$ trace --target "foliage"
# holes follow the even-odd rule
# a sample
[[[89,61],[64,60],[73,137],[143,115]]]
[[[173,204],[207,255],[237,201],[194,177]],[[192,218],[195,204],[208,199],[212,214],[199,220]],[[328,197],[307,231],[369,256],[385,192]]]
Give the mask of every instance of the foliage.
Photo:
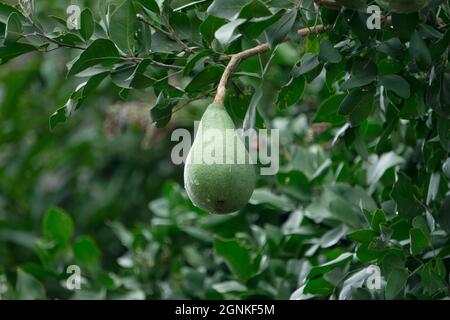
[[[449,22],[449,2],[434,0],[421,11],[404,14],[383,11],[383,29],[367,30],[365,10],[345,9],[330,1],[246,0],[147,0],[103,1],[96,7],[83,7],[78,30],[68,30],[64,15],[68,3],[50,1],[45,5],[32,2],[31,11],[0,2],[1,68],[0,203],[0,288],[6,298],[102,298],[118,299],[169,298],[219,299],[232,298],[310,299],[315,298],[362,299],[441,299],[449,296],[450,173]],[[193,206],[180,185],[182,169],[170,165],[170,129],[180,125],[188,127],[210,101],[231,55],[267,42],[268,49],[242,60],[229,82],[225,105],[238,125],[281,129],[281,170],[275,177],[260,177],[257,188],[245,210],[227,216],[209,215]],[[119,114],[130,120],[129,130],[108,141],[103,133],[104,109],[111,104],[119,105]],[[65,288],[67,266],[75,264],[83,268],[82,290],[71,291]],[[141,124],[141,107],[135,108],[137,116],[130,115],[134,101],[154,101],[149,116],[158,129]],[[139,147],[145,130],[154,132],[150,153]],[[380,288],[368,288],[368,282],[377,269],[381,272]],[[124,125],[109,114],[112,127]],[[324,32],[310,31],[321,24]],[[44,113],[51,114],[48,128]]]

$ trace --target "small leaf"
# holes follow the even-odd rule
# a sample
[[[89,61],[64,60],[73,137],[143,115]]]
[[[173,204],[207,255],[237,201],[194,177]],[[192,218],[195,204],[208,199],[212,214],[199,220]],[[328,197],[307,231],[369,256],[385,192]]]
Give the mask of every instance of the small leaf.
[[[120,55],[114,43],[109,40],[105,39],[98,39],[93,42],[74,62],[69,68],[69,72],[68,76],[72,76],[77,74],[91,67],[98,65],[109,67],[121,60],[120,59]]]
[[[334,48],[330,41],[325,39],[320,42],[320,52],[319,57],[322,61],[332,63],[338,63],[342,61],[342,56],[337,49]]]
[[[412,184],[412,182],[410,178],[402,172],[399,172],[398,176],[398,180],[395,185],[391,195],[396,202],[397,206],[398,214],[402,217],[409,218],[413,218],[418,215],[425,211],[419,199],[420,199],[420,193],[416,186]]]
[[[344,265],[351,260],[352,260],[353,254],[351,253],[344,253],[340,255],[340,256],[333,260],[323,264],[322,265],[313,267],[310,271],[307,276],[307,279],[311,279],[329,272],[330,271],[335,268]]]
[[[67,245],[72,236],[74,231],[74,227],[72,219],[68,214],[60,209],[54,208],[50,208],[46,213],[43,220],[43,233],[45,238],[63,247]]]
[[[127,54],[132,55],[136,49],[135,35],[138,29],[139,25],[133,5],[132,0],[125,0],[113,13],[111,16],[109,26],[109,32],[111,40],[119,47],[121,51]]]
[[[247,20],[244,19],[236,19],[220,27],[215,33],[215,38],[223,45],[227,45],[233,41],[240,37],[240,33],[236,33],[237,28]]]
[[[409,50],[411,55],[416,62],[419,67],[423,70],[425,70],[430,66],[432,62],[432,58],[429,50],[426,44],[417,31],[415,31],[412,35],[411,37]]]
[[[266,30],[266,37],[269,44],[272,48],[284,40],[286,36],[291,30],[295,22],[297,15],[297,10],[292,10],[283,15],[281,19],[276,22]]]
[[[409,83],[402,77],[397,75],[387,75],[383,76],[380,76],[379,79],[382,85],[387,89],[392,91],[399,96],[404,99],[408,99],[410,96],[411,92]]]
[[[302,97],[304,92],[306,83],[306,79],[302,76],[295,78],[291,78],[287,84],[281,88],[281,90],[278,94],[277,101],[276,103],[278,108],[282,110],[287,108],[292,105],[296,104]]]
[[[409,277],[408,272],[406,269],[396,269],[391,272],[388,278],[387,283],[385,289],[385,296],[387,300],[392,300],[399,296],[402,291],[404,291],[408,277]]]
[[[214,240],[214,249],[217,255],[223,258],[228,266],[235,275],[239,278],[245,281],[251,278],[257,273],[258,269],[258,265],[256,265],[254,260],[252,257],[252,252],[251,248],[247,247],[242,243],[237,240],[232,239],[228,240],[216,238]]]
[[[27,53],[38,50],[33,46],[28,44],[20,43],[11,43],[11,44],[4,46],[0,46],[0,64],[3,64],[7,62],[12,59]]]
[[[80,16],[80,33],[84,40],[89,40],[93,34],[95,30],[95,24],[94,17],[91,10],[87,8],[82,11],[82,12]]]
[[[214,83],[218,82],[224,70],[224,68],[220,65],[210,65],[193,77],[189,84],[186,86],[185,91],[190,94],[204,92],[206,91],[205,88]]]
[[[210,15],[230,20],[234,17],[240,12],[242,8],[247,2],[247,0],[214,0],[208,8],[206,12]]]
[[[83,236],[76,240],[73,245],[73,250],[74,256],[76,260],[80,265],[92,269],[90,270],[97,268],[99,263],[100,252],[94,240],[87,236]]]
[[[410,250],[411,254],[415,256],[423,252],[430,245],[429,240],[422,230],[418,228],[414,228],[410,230]]]
[[[351,77],[341,86],[341,90],[348,90],[354,88],[362,87],[367,85],[371,83],[375,80],[377,73],[377,66],[371,61],[363,59],[360,59],[355,61],[352,67]]]
[[[15,12],[13,12],[9,17],[6,26],[5,36],[4,43],[6,45],[15,43],[15,42],[21,38],[22,32],[22,23],[19,15]]]

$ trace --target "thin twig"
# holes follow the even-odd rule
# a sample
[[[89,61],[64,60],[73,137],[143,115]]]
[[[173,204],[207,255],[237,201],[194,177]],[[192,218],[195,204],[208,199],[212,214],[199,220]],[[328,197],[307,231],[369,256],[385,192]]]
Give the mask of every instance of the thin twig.
[[[165,30],[162,28],[153,24],[149,21],[142,15],[138,14],[137,17],[138,20],[159,31],[178,43],[184,50],[190,53],[192,52],[192,49],[185,43],[180,39],[172,27],[168,24],[169,31]]]
[[[216,96],[213,102],[222,106],[224,103],[226,92],[226,88],[228,81],[231,76],[237,65],[241,60],[264,52],[269,50],[270,48],[269,44],[262,44],[252,48],[248,49],[233,55],[231,55],[230,60],[227,65],[221,78],[219,83]],[[325,32],[327,29],[324,25],[318,25],[313,27],[299,29],[298,33],[301,37],[305,37],[311,34],[317,34]],[[285,41],[289,40],[286,37]]]

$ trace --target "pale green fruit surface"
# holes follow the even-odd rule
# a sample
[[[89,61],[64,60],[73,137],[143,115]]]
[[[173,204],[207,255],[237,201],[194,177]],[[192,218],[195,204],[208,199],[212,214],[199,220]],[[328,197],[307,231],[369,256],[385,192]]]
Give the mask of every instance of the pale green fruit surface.
[[[225,129],[235,129],[234,123],[223,106],[215,104],[211,104],[206,110],[201,120],[198,131],[193,144],[187,158],[184,173],[184,178],[185,188],[189,197],[194,205],[210,213],[230,213],[235,212],[243,208],[248,202],[253,192],[255,184],[256,177],[253,165],[248,162],[249,156],[243,143],[237,136],[236,131],[231,131],[234,135],[233,141],[226,139]],[[208,129],[215,129],[216,133],[222,132],[223,138],[222,142],[223,152],[220,164],[214,163],[210,164],[198,162],[199,157],[210,154],[214,154],[211,148],[217,146],[214,144],[221,141],[216,139],[211,139],[211,135],[208,135]],[[245,157],[246,161],[241,164],[237,163],[238,156]]]
[[[377,0],[377,2],[386,8],[394,12],[399,13],[409,13],[416,12],[420,10],[429,4],[430,0]]]
[[[365,0],[336,0],[336,2],[344,6],[345,7],[353,9],[364,9],[367,5],[367,1]]]

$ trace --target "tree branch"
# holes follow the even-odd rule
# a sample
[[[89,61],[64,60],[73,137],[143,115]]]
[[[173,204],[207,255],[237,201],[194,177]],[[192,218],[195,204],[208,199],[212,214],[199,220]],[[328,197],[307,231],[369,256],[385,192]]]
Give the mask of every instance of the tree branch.
[[[247,58],[264,52],[269,50],[270,46],[267,44],[262,44],[257,46],[232,55],[223,73],[218,86],[216,95],[214,101],[215,104],[223,105],[224,103],[226,92],[226,88],[228,81],[235,69],[238,63],[242,60]],[[298,33],[301,37],[305,37],[312,34],[319,34],[324,32],[328,29],[322,25],[318,25],[312,27],[299,29]],[[287,41],[288,37],[284,40]]]

